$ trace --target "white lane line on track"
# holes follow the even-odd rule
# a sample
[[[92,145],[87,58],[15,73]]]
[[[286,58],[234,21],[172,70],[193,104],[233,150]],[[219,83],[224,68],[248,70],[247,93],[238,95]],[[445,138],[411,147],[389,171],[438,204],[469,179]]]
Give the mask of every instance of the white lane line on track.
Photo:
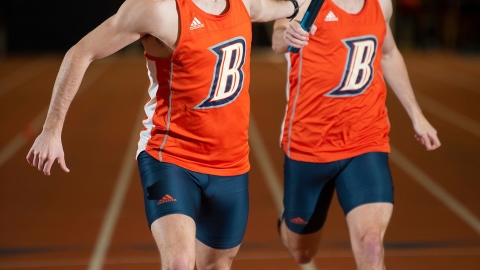
[[[123,205],[124,199],[129,186],[136,163],[135,162],[135,155],[139,138],[139,133],[141,129],[141,124],[145,114],[143,106],[142,106],[135,119],[135,124],[131,134],[130,140],[121,167],[109,205],[105,214],[101,229],[97,237],[96,243],[90,260],[88,270],[102,270],[104,263],[120,212]]]
[[[440,186],[423,171],[419,168],[413,163],[409,160],[399,151],[392,146],[392,150],[390,155],[390,159],[398,166],[403,170],[435,197],[443,203],[452,211],[456,214],[473,229],[480,235],[480,220],[471,212],[456,199]]]
[[[278,211],[281,211],[283,208],[283,192],[281,187],[279,183],[279,178],[275,171],[273,164],[269,156],[260,134],[258,127],[252,113],[250,119],[250,125],[249,134],[251,150],[256,161],[259,165],[270,191],[273,198]],[[301,265],[301,270],[315,270],[316,267],[313,261],[308,264]]]
[[[0,168],[7,161],[15,155],[25,144],[29,142],[36,137],[41,130],[47,114],[48,106],[41,111],[41,112],[37,114],[31,122],[27,124],[25,128],[21,131],[8,143],[0,150]],[[109,68],[113,66],[113,62],[110,60],[103,62],[106,64],[97,65],[94,72],[92,72],[86,77],[77,93],[77,97],[96,82]],[[27,154],[25,152],[25,157]]]
[[[250,119],[250,127],[249,134],[251,150],[255,159],[262,171],[265,180],[273,197],[277,210],[280,211],[283,209],[283,190],[279,183],[279,178],[275,171],[274,167],[261,137],[259,130],[253,116],[253,114]]]
[[[461,114],[454,110],[447,107],[425,95],[417,92],[415,94],[420,104],[421,108],[453,125],[458,127],[480,138],[480,123],[475,120]]]
[[[0,95],[4,94],[12,89],[19,86],[45,71],[45,69],[39,68],[43,65],[49,61],[51,57],[47,55],[48,56],[42,56],[9,75],[5,78],[0,80],[2,82],[0,88]]]

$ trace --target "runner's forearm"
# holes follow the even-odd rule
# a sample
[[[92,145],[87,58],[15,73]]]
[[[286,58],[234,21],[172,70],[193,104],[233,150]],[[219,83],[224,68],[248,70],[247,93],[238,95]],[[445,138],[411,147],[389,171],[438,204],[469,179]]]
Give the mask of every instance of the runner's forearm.
[[[251,0],[251,17],[253,22],[263,22],[272,21],[278,19],[286,18],[294,15],[295,11],[294,4],[289,0]],[[292,0],[297,2],[300,7],[305,0]]]
[[[409,78],[405,63],[402,56],[399,51],[395,47],[388,55],[384,55],[382,62],[382,66],[386,80],[407,112],[413,122],[415,122],[422,114],[421,110],[415,97]]]
[[[46,120],[42,130],[56,135],[60,135],[62,130],[65,118],[69,107],[78,90],[85,72],[91,61],[84,57],[79,50],[80,50],[77,45],[69,50],[65,56],[62,63],[58,74],[55,83],[49,108]]]

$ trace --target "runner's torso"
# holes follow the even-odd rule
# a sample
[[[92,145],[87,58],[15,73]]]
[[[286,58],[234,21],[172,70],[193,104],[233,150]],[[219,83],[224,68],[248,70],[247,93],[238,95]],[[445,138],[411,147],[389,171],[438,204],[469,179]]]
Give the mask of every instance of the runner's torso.
[[[148,73],[150,81],[149,99],[145,107],[146,117],[143,121],[144,127],[140,134],[137,154],[144,150],[159,160],[175,164],[193,171],[216,175],[237,175],[247,172],[249,168],[248,155],[249,151],[248,142],[249,100],[248,90],[250,74],[251,19],[241,0],[229,0],[228,11],[220,15],[214,15],[204,12],[190,0],[177,0],[180,24],[180,36],[178,44],[171,57],[165,58],[157,58],[146,54]]]
[[[325,1],[315,23],[318,29],[314,36],[310,36],[309,45],[303,48],[299,54],[289,54],[289,83],[287,87],[288,100],[285,118],[282,128],[281,142],[285,152],[291,159],[310,162],[328,162],[351,157],[367,152],[390,152],[388,133],[390,129],[385,105],[386,89],[380,62],[382,57],[382,46],[386,31],[385,20],[380,6],[377,0],[366,0],[362,10],[356,14],[347,13],[330,0]]]

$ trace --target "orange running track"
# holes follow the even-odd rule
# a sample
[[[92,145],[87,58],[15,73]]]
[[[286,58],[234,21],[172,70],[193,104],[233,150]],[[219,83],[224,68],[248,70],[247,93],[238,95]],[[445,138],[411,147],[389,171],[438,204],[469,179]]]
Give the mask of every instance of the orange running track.
[[[59,55],[10,56],[0,60],[0,212],[0,269],[159,269],[159,257],[144,216],[142,193],[134,157],[148,82],[144,59],[141,53],[118,53],[113,56],[93,63],[87,72],[81,88],[69,111],[62,136],[68,166],[72,172],[66,174],[56,165],[51,176],[47,177],[27,164],[25,156],[42,127],[55,78],[62,59]],[[447,53],[406,53],[404,57],[420,104],[427,118],[437,129],[443,146],[433,152],[427,152],[415,141],[410,120],[391,91],[387,103],[392,124],[391,139],[393,150],[390,160],[395,187],[395,205],[393,217],[385,238],[387,269],[403,269],[480,269],[480,57]],[[277,234],[276,221],[282,197],[282,171],[283,153],[277,144],[285,103],[286,62],[283,55],[276,55],[268,50],[254,50],[252,58],[252,80],[250,90],[252,102],[250,197],[250,214],[246,235],[240,251],[233,264],[233,269],[253,270],[258,269],[299,269],[282,245]],[[355,269],[344,216],[335,196],[325,227],[320,251],[310,269]]]

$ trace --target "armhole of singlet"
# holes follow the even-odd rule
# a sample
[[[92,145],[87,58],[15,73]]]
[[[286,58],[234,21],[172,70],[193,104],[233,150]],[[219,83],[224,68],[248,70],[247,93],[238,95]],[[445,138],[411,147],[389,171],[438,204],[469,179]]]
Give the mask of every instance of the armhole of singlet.
[[[183,19],[184,17],[183,10],[179,4],[179,1],[181,5],[185,5],[186,3],[183,2],[186,0],[175,0],[177,10],[178,22],[180,25],[178,28],[179,33],[178,42],[175,49],[170,57],[170,59],[173,59],[176,55],[180,49],[183,44],[184,34],[186,32],[185,25],[187,24],[184,24]]]
[[[386,23],[384,24],[387,24],[386,17],[385,19],[385,14],[383,12],[382,6],[380,2],[380,0],[368,0],[370,1],[374,1],[377,8],[379,10],[384,22]],[[392,10],[393,8],[393,3],[392,5]],[[393,9],[392,11],[392,16],[393,14]]]

